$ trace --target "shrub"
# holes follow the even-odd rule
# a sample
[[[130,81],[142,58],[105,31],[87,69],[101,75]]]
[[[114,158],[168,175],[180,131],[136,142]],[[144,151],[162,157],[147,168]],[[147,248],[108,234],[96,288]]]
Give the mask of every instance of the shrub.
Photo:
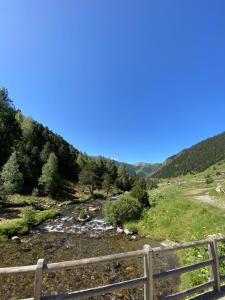
[[[24,209],[24,213],[23,218],[24,223],[28,225],[28,227],[33,227],[31,226],[35,225],[35,210],[31,207],[27,207]]]
[[[138,226],[137,222],[130,222],[126,223],[124,227],[126,228],[124,229],[126,229],[133,233],[133,234],[137,234],[138,232]]]
[[[139,179],[134,186],[131,191],[131,196],[137,199],[139,199],[138,200],[142,206],[143,207],[148,207],[150,206],[148,196],[148,194],[146,190],[146,184],[144,179]]]
[[[104,207],[104,214],[105,220],[115,226],[120,226],[124,223],[130,221],[138,219],[140,216],[142,211],[142,207],[139,201],[135,198],[128,194],[126,194],[118,199],[118,200],[111,202],[112,201],[107,201]]]
[[[150,190],[158,188],[158,184],[159,182],[156,178],[152,178],[148,177],[146,179],[146,187],[149,191]]]
[[[213,178],[209,175],[207,175],[206,178],[206,184],[210,184],[213,183]]]
[[[86,219],[88,217],[87,213],[83,210],[82,210],[79,215],[79,218],[82,219]]]
[[[39,188],[34,188],[32,191],[32,196],[34,197],[38,197],[39,192],[38,189]]]

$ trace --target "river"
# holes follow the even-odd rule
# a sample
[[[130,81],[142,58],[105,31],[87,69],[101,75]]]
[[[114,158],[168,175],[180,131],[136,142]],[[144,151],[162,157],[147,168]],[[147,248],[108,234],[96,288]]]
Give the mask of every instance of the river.
[[[17,243],[10,240],[4,243],[0,244],[0,267],[36,264],[38,258],[44,258],[49,263],[104,255],[142,249],[144,244],[149,244],[153,247],[160,243],[144,238],[128,236],[123,233],[118,233],[110,226],[104,223],[102,216],[102,200],[91,201],[91,202],[67,206],[61,208],[62,215],[53,220],[49,220],[38,227],[32,232],[22,238],[21,243]],[[45,273],[43,280],[43,291],[44,295],[54,294],[87,288],[134,278],[143,275],[143,259],[139,258],[124,260],[86,267],[81,267],[71,270],[67,270]],[[0,300],[28,298],[33,296],[33,290],[34,274],[23,274],[21,275],[5,275],[0,277]],[[176,277],[171,279],[165,279],[161,281],[157,281],[155,285],[155,299],[161,298],[160,297],[177,291],[180,279]],[[120,291],[99,297],[93,297],[88,299],[138,299],[143,299],[143,288],[132,288],[134,289]],[[177,266],[178,262],[175,256],[168,254],[156,255],[154,270],[160,271]],[[91,217],[89,221],[84,224],[79,223],[77,220],[80,210],[87,210]]]

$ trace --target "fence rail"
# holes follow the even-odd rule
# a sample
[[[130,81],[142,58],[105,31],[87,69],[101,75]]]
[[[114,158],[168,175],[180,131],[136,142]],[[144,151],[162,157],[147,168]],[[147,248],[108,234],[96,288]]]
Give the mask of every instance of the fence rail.
[[[225,276],[219,274],[219,264],[225,260],[225,256],[219,256],[217,242],[225,242],[225,237],[214,238],[210,237],[208,239],[204,240],[182,243],[171,246],[150,248],[150,245],[145,245],[142,250],[141,250],[91,258],[47,264],[43,259],[39,259],[36,265],[0,268],[0,275],[4,275],[35,272],[34,291],[34,298],[24,299],[25,300],[41,300],[78,299],[82,297],[87,297],[96,296],[122,289],[140,286],[144,286],[144,300],[153,300],[154,290],[154,281],[169,276],[176,275],[200,269],[207,266],[211,268],[210,276],[210,280],[207,282],[189,289],[161,298],[159,300],[176,299],[181,299],[187,296],[200,291],[201,292],[212,287],[214,292],[219,293],[221,286],[221,281],[225,281]],[[97,287],[88,289],[64,293],[65,294],[51,295],[44,296],[42,292],[42,283],[43,273],[55,270],[69,269],[73,268],[123,259],[133,258],[134,257],[143,257],[144,273],[142,277]],[[154,274],[153,267],[154,254],[170,251],[174,251],[201,246],[208,246],[208,253],[209,259],[204,261],[172,269]]]

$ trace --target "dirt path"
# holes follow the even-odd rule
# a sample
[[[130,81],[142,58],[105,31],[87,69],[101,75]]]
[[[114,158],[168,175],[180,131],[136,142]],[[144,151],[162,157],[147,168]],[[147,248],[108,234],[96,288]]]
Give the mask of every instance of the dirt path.
[[[192,199],[197,201],[199,202],[206,203],[210,205],[215,206],[219,208],[225,209],[225,202],[219,199],[213,198],[210,196],[209,195],[209,189],[207,188],[203,189],[198,189],[192,190],[187,192],[186,196],[190,197],[190,195]]]

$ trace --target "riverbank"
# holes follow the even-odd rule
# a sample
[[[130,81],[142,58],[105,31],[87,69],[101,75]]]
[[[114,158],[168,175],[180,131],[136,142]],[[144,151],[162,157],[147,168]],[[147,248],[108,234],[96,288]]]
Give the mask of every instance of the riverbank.
[[[105,255],[142,249],[144,244],[149,244],[153,247],[159,246],[160,244],[147,238],[138,237],[134,240],[128,235],[118,233],[108,224],[104,223],[102,216],[102,206],[104,201],[100,200],[93,200],[60,208],[61,215],[51,220],[47,220],[40,225],[33,229],[31,233],[23,237],[20,243],[9,240],[4,243],[0,244],[1,267],[10,266],[35,264],[38,258],[45,258],[49,263]],[[44,294],[54,294],[58,292],[77,290],[95,286],[107,284],[137,277],[143,275],[143,262],[140,257],[116,262],[59,272],[51,272],[45,275],[43,279]],[[24,275],[26,276],[8,276],[0,277],[0,299],[28,298],[32,295],[33,289],[33,280],[32,276]],[[157,297],[169,294],[178,290],[179,282],[179,277],[174,277],[167,280],[162,280],[157,283],[155,288]],[[156,257],[155,272],[161,271],[178,265],[177,259],[174,255],[168,254],[163,254]],[[143,288],[132,288],[134,289],[120,291],[114,294],[115,299],[132,299],[139,300],[143,299]],[[85,223],[77,221],[79,214],[81,210],[86,210],[90,215],[90,220]],[[113,296],[108,294],[104,299],[109,299]]]
[[[6,202],[1,205],[0,218],[0,242],[6,241],[7,239],[12,237],[16,235],[23,235],[29,233],[32,228],[40,224],[46,220],[54,218],[60,214],[60,212],[56,205],[56,201],[50,198],[46,197],[38,197],[28,196],[14,195],[9,197]]]

